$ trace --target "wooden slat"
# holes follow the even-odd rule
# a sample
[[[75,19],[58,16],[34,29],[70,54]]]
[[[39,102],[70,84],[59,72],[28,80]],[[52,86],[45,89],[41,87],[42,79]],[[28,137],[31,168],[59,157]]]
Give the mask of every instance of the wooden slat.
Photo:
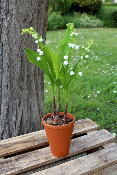
[[[107,148],[85,156],[83,157],[78,158],[64,163],[48,169],[40,171],[40,172],[33,173],[32,175],[59,175],[63,174],[68,175],[90,175],[88,174],[97,175],[112,175],[111,173],[113,173],[113,175],[116,175],[117,173],[117,165],[116,167],[117,159],[117,147],[112,147],[114,148]],[[113,167],[109,169],[100,171],[101,169],[105,169],[105,168],[110,166],[112,165],[115,164],[114,169]],[[105,173],[107,172],[107,174],[99,174],[102,173],[100,172]],[[108,174],[108,172],[109,170],[110,172],[110,174]],[[116,174],[115,173],[116,171]]]
[[[0,158],[0,162],[3,162],[4,160],[4,158]]]
[[[38,131],[34,133],[35,132],[28,134],[27,134],[20,136],[9,139],[4,140],[0,141],[0,157],[2,157],[12,154],[20,152],[26,150],[24,151],[31,149],[31,148],[35,148],[41,146],[48,145],[48,140],[46,134],[44,130],[40,130],[42,131]]]
[[[104,148],[108,148],[111,147],[109,148],[114,147],[116,146],[116,143],[114,142],[110,142],[112,143],[109,143],[102,145]]]
[[[85,119],[79,120],[75,122],[74,126],[73,135],[72,136],[78,135],[81,134],[86,133],[90,131],[99,130],[99,125],[98,125],[91,120],[87,118]]]
[[[19,136],[4,140],[0,141],[0,157],[3,157],[12,154],[17,153],[19,152],[28,150],[32,148],[39,148],[40,146],[44,146],[48,145],[48,140],[46,136],[45,130],[41,130],[36,132],[35,132]],[[85,133],[89,131],[90,131],[94,130],[99,129],[99,125],[98,125],[91,120],[89,119],[81,119],[83,120],[76,121],[74,125],[74,128],[72,136],[74,136]]]
[[[101,170],[91,174],[92,175],[117,175],[117,164],[110,166],[105,169],[105,168]]]
[[[65,158],[57,158],[53,156],[52,155],[49,147],[48,147],[41,149],[30,152],[20,155],[15,156],[11,158],[5,159],[5,160],[0,162],[1,171],[0,169],[1,175],[6,174],[4,175],[11,174],[16,174],[30,170],[56,161],[64,159]],[[97,133],[91,135],[87,135],[77,138],[73,139],[71,142],[70,151],[66,158],[69,157],[73,156],[80,153],[91,149],[103,145],[101,144],[106,144],[106,143],[115,141],[115,137],[111,134],[105,130],[100,130],[102,131],[97,131]]]

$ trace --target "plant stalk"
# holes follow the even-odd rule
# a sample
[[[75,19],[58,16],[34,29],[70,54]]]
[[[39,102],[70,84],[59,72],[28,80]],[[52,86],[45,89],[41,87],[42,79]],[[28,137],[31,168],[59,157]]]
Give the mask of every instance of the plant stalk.
[[[55,100],[55,96],[53,96],[53,119],[55,119],[56,115],[56,107]]]
[[[60,88],[58,88],[58,108],[60,105]]]
[[[67,102],[65,106],[64,115],[64,122],[67,122],[67,114],[68,102]]]

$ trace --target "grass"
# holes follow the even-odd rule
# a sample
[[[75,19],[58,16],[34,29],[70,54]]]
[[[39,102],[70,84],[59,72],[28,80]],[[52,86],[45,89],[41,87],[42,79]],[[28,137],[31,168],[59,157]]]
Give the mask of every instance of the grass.
[[[102,2],[102,5],[105,6],[117,6],[117,3],[114,3],[113,0],[110,2]]]
[[[115,6],[113,6],[109,5],[111,6],[103,5],[102,4],[102,9],[103,11],[107,11],[108,13],[108,10],[110,14],[111,13],[117,10],[117,5]]]
[[[90,50],[92,50],[86,54],[90,55],[88,59],[83,59],[81,63],[81,67],[79,68],[79,72],[82,72],[82,76],[77,75],[75,83],[70,91],[70,95],[68,107],[68,112],[73,114],[76,120],[86,118],[90,118],[100,126],[100,129],[107,129],[109,132],[117,134],[117,30],[113,28],[91,28],[89,29],[77,29],[79,34],[76,39],[79,46],[85,45],[86,41],[93,39],[94,43]],[[50,47],[56,52],[60,42],[65,33],[65,30],[61,30],[57,31],[47,31],[47,41]],[[45,74],[45,98],[45,114],[52,112],[52,91],[51,86]],[[79,57],[80,48],[77,53],[77,54],[73,53],[73,57],[72,58],[74,63]],[[62,104],[61,111],[64,111],[64,106]]]

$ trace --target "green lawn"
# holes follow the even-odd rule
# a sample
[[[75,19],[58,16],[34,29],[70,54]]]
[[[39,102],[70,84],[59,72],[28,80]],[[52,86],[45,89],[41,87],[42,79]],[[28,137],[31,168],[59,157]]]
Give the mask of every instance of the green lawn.
[[[90,50],[87,54],[90,57],[82,60],[81,65],[79,72],[82,72],[82,76],[77,75],[77,77],[72,89],[71,89],[68,107],[68,112],[73,114],[75,116],[76,120],[84,118],[89,118],[96,122],[96,123],[100,125],[100,129],[106,128],[109,132],[117,134],[117,28],[95,28],[91,29],[78,29],[79,34],[76,39],[79,46],[85,45],[86,41],[93,39],[94,43]],[[65,30],[61,30],[57,31],[47,31],[47,41],[50,47],[56,52],[60,42],[65,33]],[[45,113],[49,113],[52,112],[52,93],[51,86],[45,74]],[[79,60],[81,46],[77,53],[78,54],[73,53],[73,64],[78,58]],[[64,111],[64,106],[62,104],[61,111]]]

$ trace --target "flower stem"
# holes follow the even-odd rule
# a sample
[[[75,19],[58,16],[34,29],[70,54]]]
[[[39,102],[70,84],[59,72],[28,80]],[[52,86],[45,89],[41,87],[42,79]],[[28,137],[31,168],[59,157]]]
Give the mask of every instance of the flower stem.
[[[54,98],[54,86],[52,86],[52,94]]]
[[[61,103],[58,107],[56,114],[58,116],[60,112],[61,107]]]
[[[55,96],[53,96],[53,117],[55,120],[56,112],[56,107],[55,100]]]
[[[58,90],[58,108],[60,104],[60,87]]]
[[[67,102],[65,106],[64,115],[64,122],[67,122],[67,114],[68,102]]]
[[[65,88],[65,93],[66,99],[66,103],[68,103],[68,93],[66,89]]]

